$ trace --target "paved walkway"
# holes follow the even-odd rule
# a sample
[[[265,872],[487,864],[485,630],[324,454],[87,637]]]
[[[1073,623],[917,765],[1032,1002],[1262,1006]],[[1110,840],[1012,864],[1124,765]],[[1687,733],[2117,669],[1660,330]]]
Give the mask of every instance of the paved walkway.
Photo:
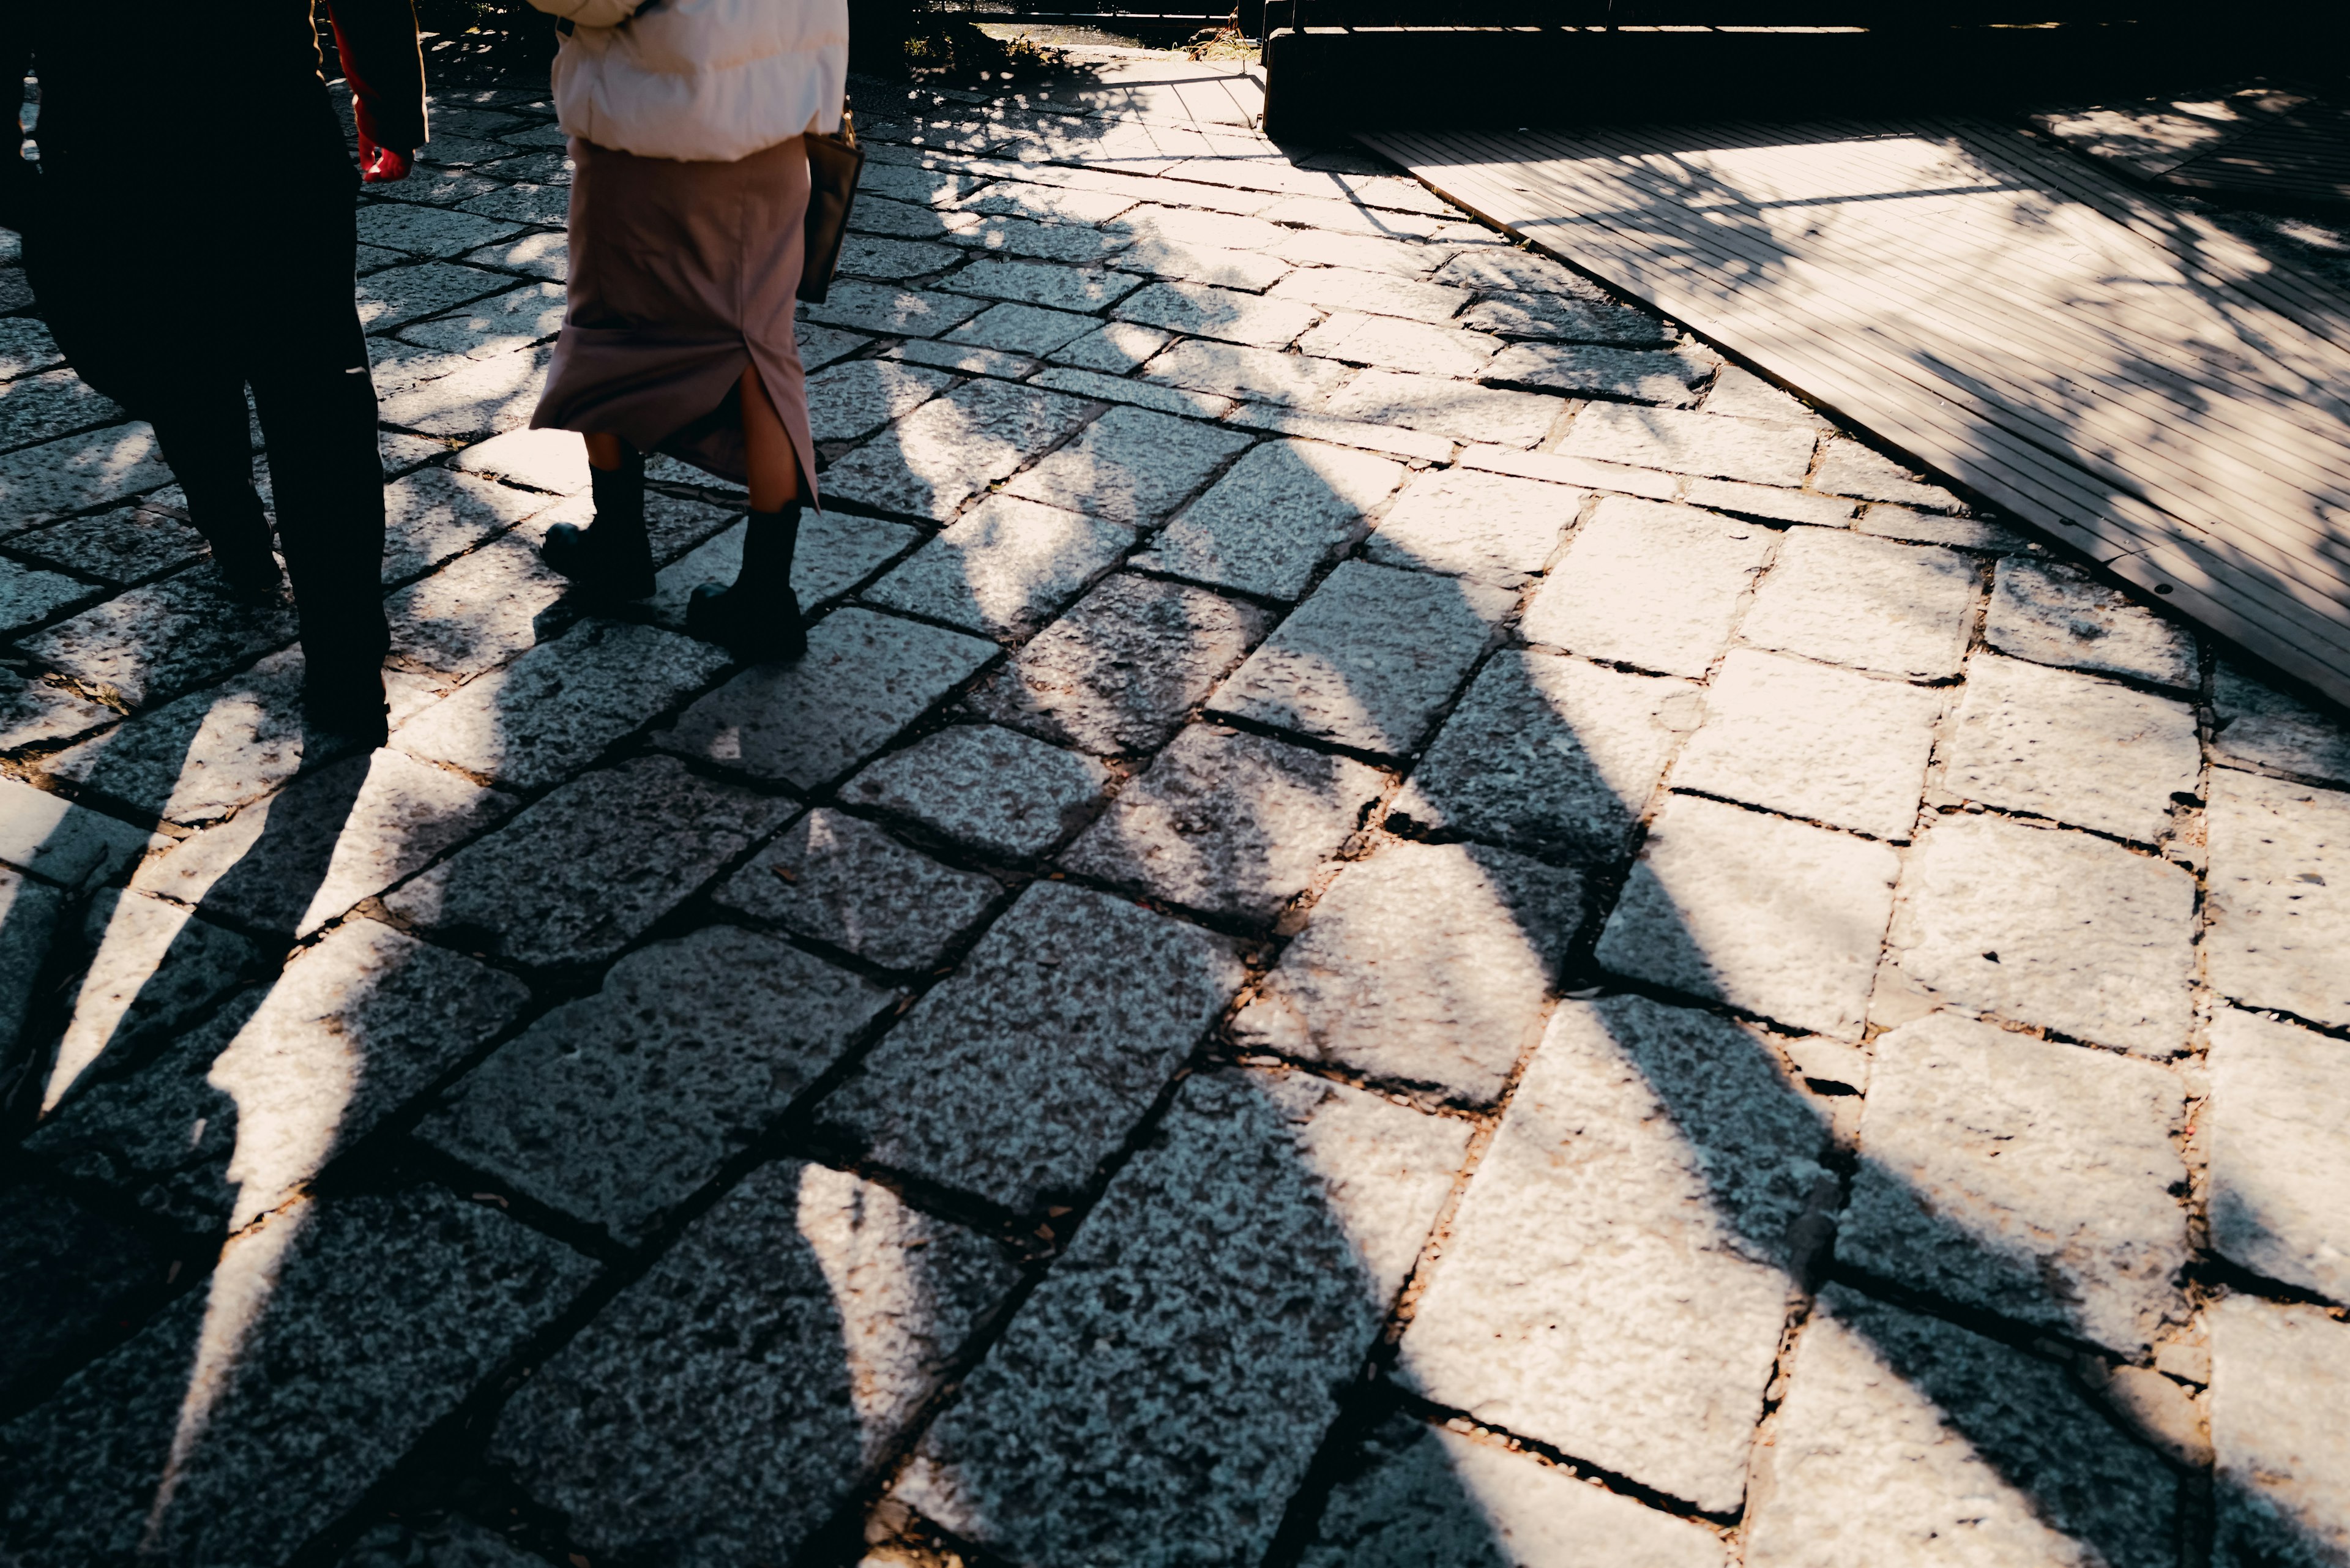
[[[624,619],[580,615],[536,555],[548,524],[586,514],[577,445],[522,431],[560,314],[566,167],[546,103],[515,92],[444,98],[429,168],[359,212],[390,496],[398,727],[373,755],[323,755],[299,728],[290,619],[225,602],[142,431],[78,386],[28,315],[0,317],[0,598],[10,629],[0,710],[0,1036],[15,1075],[0,1261],[0,1563],[534,1566],[814,1563],[1659,1568],[2350,1563],[2350,732],[1752,377],[1350,152],[1299,153],[1128,94],[1106,107],[865,94],[873,159],[843,282],[802,327],[830,511],[807,525],[799,585],[823,613],[800,666],[743,669],[678,630],[685,589],[729,571],[740,527],[726,498],[662,467],[660,597]]]

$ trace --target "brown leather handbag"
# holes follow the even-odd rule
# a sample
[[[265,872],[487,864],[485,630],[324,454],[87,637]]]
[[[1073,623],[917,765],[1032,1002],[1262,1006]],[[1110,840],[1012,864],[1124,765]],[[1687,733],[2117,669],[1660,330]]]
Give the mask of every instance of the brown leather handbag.
[[[821,304],[825,300],[837,268],[858,183],[866,154],[856,140],[852,111],[845,99],[839,131],[830,134],[810,134],[804,138],[810,174],[810,193],[806,215],[803,272],[796,293],[799,299]]]

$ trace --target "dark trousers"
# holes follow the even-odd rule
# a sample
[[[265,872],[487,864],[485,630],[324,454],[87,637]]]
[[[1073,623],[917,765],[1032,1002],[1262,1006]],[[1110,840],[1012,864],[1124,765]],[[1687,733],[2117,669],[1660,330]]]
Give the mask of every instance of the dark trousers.
[[[373,385],[353,294],[356,252],[348,166],[255,192],[256,201],[151,202],[137,180],[49,179],[26,245],[26,271],[54,337],[81,378],[154,427],[163,455],[186,492],[191,517],[207,533],[250,525],[255,516],[245,390],[250,386],[265,439],[280,541],[299,607],[303,642],[310,659],[380,659],[389,644],[380,584],[385,519]]]

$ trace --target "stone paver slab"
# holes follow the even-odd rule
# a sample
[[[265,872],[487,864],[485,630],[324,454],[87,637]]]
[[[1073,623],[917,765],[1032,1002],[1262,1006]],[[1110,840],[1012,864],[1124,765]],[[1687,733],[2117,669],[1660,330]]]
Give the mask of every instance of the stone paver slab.
[[[879,750],[997,654],[996,645],[977,638],[852,607],[826,616],[811,631],[809,651],[794,664],[749,669],[690,708],[660,742],[670,750],[808,790],[837,777]]]
[[[1898,842],[1911,836],[1944,698],[1940,692],[1742,649],[1731,651],[1706,694],[1707,717],[1674,766],[1676,787],[1709,794]]]
[[[1774,1443],[1761,1452],[1745,1554],[1751,1568],[1860,1568],[1960,1552],[1972,1568],[2162,1568],[2174,1562],[2179,1482],[2153,1453],[2119,1435],[2110,1417],[2081,1395],[2064,1369],[1940,1321],[1887,1307],[1838,1284],[1825,1290],[1797,1346]]]
[[[1691,796],[1674,796],[1660,814],[1599,940],[1597,961],[1611,970],[1719,1002],[1802,1029],[1849,1040],[1860,1034],[1901,861],[1890,846]]]
[[[1710,1512],[1734,1511],[1791,1290],[1787,1272],[1808,1245],[1806,1219],[1833,1193],[1825,1127],[1759,1036],[1727,1020],[1632,997],[1561,1003],[1453,1220],[1444,1255],[1404,1337],[1399,1371],[1414,1392],[1485,1423],[1540,1440]]]
[[[1393,1417],[1368,1435],[1353,1459],[1359,1469],[1335,1487],[1301,1562],[1303,1568],[1420,1568],[1434,1563],[1509,1564],[1511,1568],[1719,1568],[1725,1556],[1722,1542],[1703,1527],[1593,1486],[1569,1472],[1491,1442],[1480,1442],[1455,1432]]]
[[[1435,1087],[1465,1105],[1489,1105],[1500,1097],[1521,1056],[1538,1040],[1565,949],[1580,923],[1585,885],[1576,873],[1484,846],[1393,843],[1367,862],[1347,866],[1314,907],[1304,929],[1233,1023],[1235,1037],[1247,1047],[1335,1065],[1380,1080]]]
[[[590,1261],[489,1208],[428,1189],[303,1207],[229,1244],[206,1287],[189,1292],[127,1344],[71,1378],[57,1395],[0,1433],[0,1539],[26,1568],[76,1568],[158,1555],[184,1562],[283,1562],[351,1509],[509,1356],[560,1314],[594,1272]],[[200,1438],[175,1455],[192,1380],[207,1392]],[[173,1482],[159,1499],[157,1478],[169,1473]]]
[[[336,1155],[401,1107],[519,1016],[530,997],[522,982],[371,920],[350,921],[295,959],[265,992],[249,992],[201,1026],[178,1037],[163,1055],[128,1076],[85,1079],[28,1141],[28,1147],[73,1176],[121,1190],[146,1210],[188,1230],[238,1230],[292,1197]]]
[[[1482,292],[1545,292],[1604,303],[1608,297],[1599,286],[1583,275],[1547,256],[1502,245],[1468,250],[1449,259],[1437,273],[1437,280]]]
[[[442,260],[390,267],[371,273],[357,286],[357,306],[361,322],[370,331],[380,331],[454,309],[475,300],[513,289],[517,280],[512,276]],[[422,215],[421,222],[433,223],[432,216]]]
[[[1703,675],[1725,646],[1751,581],[1761,569],[1775,538],[1764,528],[1705,512],[1613,495],[1605,497],[1577,531],[1522,619],[1521,631],[1527,640],[1660,672],[1695,677]]]
[[[1157,750],[1263,637],[1269,618],[1262,609],[1186,586],[1121,575],[1108,579],[1030,643],[970,700],[972,708],[999,722],[1097,754],[1138,754]]]
[[[1161,413],[1209,420],[1221,419],[1235,406],[1231,399],[1132,379],[1055,365],[1032,376],[1032,384],[1099,400],[1131,404]]]
[[[1064,395],[989,380],[972,382],[929,402],[824,472],[825,493],[890,511],[946,522],[973,495],[1063,438],[1083,422],[1088,404]]]
[[[867,592],[868,601],[927,617],[988,636],[1011,636],[1035,629],[1117,563],[1132,543],[1132,531],[1123,524],[1004,494],[992,495],[928,542]]]
[[[17,1405],[53,1367],[54,1358],[103,1334],[108,1324],[135,1320],[143,1303],[158,1295],[167,1282],[172,1261],[144,1234],[93,1211],[67,1195],[21,1188],[10,1192],[10,1224],[0,1231],[0,1334],[10,1348],[9,1361],[0,1371],[0,1394]]]
[[[1262,294],[1293,273],[1291,264],[1268,255],[1207,244],[1149,237],[1118,253],[1109,263],[1115,268],[1147,275]],[[1303,297],[1295,295],[1280,295],[1275,297]]]
[[[950,868],[899,843],[875,826],[829,808],[818,808],[800,819],[714,892],[717,903],[829,945],[884,969],[908,971],[926,968],[1003,896],[1002,886],[983,875]]]
[[[11,636],[27,630],[79,601],[98,597],[103,591],[96,584],[0,557],[0,636]]]
[[[1838,1261],[1940,1297],[2104,1345],[2126,1357],[2143,1357],[2168,1323],[2186,1314],[2177,1277],[2189,1260],[2186,1211],[2174,1193],[2188,1179],[2175,1139],[2185,1120],[2183,1085],[2166,1067],[2009,1032],[1942,1012],[1877,1037],[1859,1136],[1861,1164],[1838,1234]]]
[[[818,441],[856,441],[894,421],[951,384],[952,377],[942,371],[916,368],[879,358],[846,361],[809,376],[806,386],[813,438]]]
[[[1417,752],[1441,711],[1494,638],[1496,627],[1513,604],[1506,591],[1478,584],[1350,561],[1343,562],[1217,692],[1211,710],[1380,756],[1399,758]]]
[[[841,275],[850,277],[897,283],[941,273],[964,258],[950,246],[912,240],[888,239],[858,234],[845,235],[837,267]]]
[[[1770,426],[1674,410],[1609,404],[1588,407],[1578,416],[1559,450],[1567,455],[1679,472],[1791,487],[1803,483],[1816,438],[1807,430]]]
[[[1578,490],[1509,476],[1458,469],[1422,477],[1409,487],[1382,520],[1367,544],[1367,558],[1382,564],[1462,576],[1504,587],[1515,587],[1544,569],[1588,493]]]
[[[2209,1057],[2211,1094],[2199,1120],[2210,1168],[2209,1211],[2212,1245],[2220,1254],[2253,1272],[2350,1305],[2350,1044],[2226,1007],[2212,1019]]]
[[[1658,317],[1626,306],[1596,303],[1556,293],[1527,292],[1485,295],[1461,316],[1461,325],[1507,338],[1643,348],[1669,346],[1677,340],[1679,330]]]
[[[385,485],[387,538],[381,580],[387,587],[406,582],[546,507],[546,497],[472,474],[429,467]]]
[[[564,1511],[574,1538],[601,1559],[653,1552],[681,1568],[787,1561],[867,1478],[949,1372],[957,1351],[1017,1278],[1010,1260],[990,1241],[913,1210],[888,1189],[824,1168],[788,1159],[758,1170],[693,1225],[663,1259],[532,1377],[501,1417],[491,1449],[532,1491]]]
[[[253,607],[231,600],[211,572],[199,568],[135,588],[17,641],[16,646],[39,663],[68,677],[94,694],[136,708],[179,694],[293,639],[296,628],[290,601]]]
[[[2350,784],[2350,726],[2311,705],[2260,680],[2224,659],[2215,668],[2211,699],[2216,723],[2211,743],[2214,758],[2244,765],[2265,767],[2339,784]]]
[[[865,1061],[857,1076],[821,1106],[819,1117],[858,1139],[873,1161],[970,1192],[1016,1214],[1070,1200],[1139,1119],[1245,978],[1238,958],[1225,940],[1106,894],[1054,882],[1035,883],[982,940],[955,976],[929,994]],[[952,1081],[958,1092],[941,1096],[925,1086]]]
[[[167,840],[124,821],[16,779],[0,778],[0,860],[60,887],[78,890],[107,880],[127,867],[136,866],[150,851],[166,846]]]
[[[1313,230],[1274,230],[1282,238],[1263,247],[1270,254],[1299,265],[1383,272],[1404,277],[1427,278],[1457,254],[1451,246]],[[1440,277],[1439,282],[1454,283],[1457,279]]]
[[[1800,528],[1791,530],[1740,629],[1742,639],[1753,645],[1887,674],[1931,679],[1957,674],[1965,653],[1980,586],[1980,567],[1972,558],[1948,550],[1891,543],[1840,529]]]
[[[1492,659],[1449,719],[1391,808],[1391,816],[1419,829],[1571,857],[1580,864],[1599,864],[1623,855],[1679,735],[1696,725],[1703,713],[1697,688],[1681,680],[1621,672],[1550,653],[1507,649]]]
[[[1111,775],[1090,757],[1064,751],[1014,731],[990,725],[954,725],[875,761],[841,787],[842,802],[912,819],[932,831],[993,856],[1030,861],[1048,853],[1091,816]]]
[[[597,994],[557,1007],[460,1082],[418,1128],[423,1139],[539,1201],[632,1244],[647,1241],[665,1215],[710,1181],[728,1159],[755,1140],[898,995],[768,936],[720,925],[635,951],[614,965]]]
[[[2213,1312],[2210,1428],[2214,1452],[2218,1532],[2214,1561],[2230,1568],[2272,1563],[2313,1568],[2350,1556],[2350,1451],[2336,1415],[2350,1397],[2350,1328],[2314,1305],[2274,1303],[2239,1294],[2220,1303]]]
[[[501,831],[478,841],[397,891],[385,901],[396,919],[526,965],[551,966],[593,963],[620,950],[792,814],[787,803],[699,778],[669,757],[648,757],[581,776],[525,809]]]
[[[715,679],[731,662],[723,649],[654,628],[591,618],[558,639],[535,648],[502,670],[482,676],[402,725],[391,743],[416,757],[453,766],[505,788],[531,793],[553,784],[593,762],[605,749]]]
[[[1711,358],[1693,352],[1534,342],[1512,343],[1482,371],[1482,379],[1491,384],[1570,395],[1616,398],[1675,409],[1690,407],[1713,366]],[[1603,443],[1627,451],[1635,448],[1620,441]]]
[[[1207,481],[1213,472],[1251,443],[1244,433],[1143,409],[1119,406],[1101,416],[1073,441],[1010,482],[1006,493],[1139,526],[1161,518]]]
[[[1140,366],[1173,340],[1170,334],[1128,322],[1114,321],[1101,324],[1093,330],[1048,354],[1047,358],[1056,363],[1108,375],[1123,376]]]
[[[983,301],[957,294],[905,289],[885,285],[843,280],[833,285],[825,302],[808,306],[808,318],[821,324],[891,336],[934,337],[980,313],[985,306]]]
[[[1365,533],[1367,514],[1407,475],[1402,463],[1318,441],[1282,441],[1263,444],[1244,455],[1207,493],[1161,532],[1136,564],[1201,583],[1291,600],[1304,594],[1314,570]]]
[[[45,518],[93,506],[170,483],[174,476],[162,461],[151,427],[132,422],[44,444],[0,456],[0,533],[9,533]]]
[[[192,526],[167,514],[141,507],[127,508],[27,531],[10,539],[10,547],[47,564],[102,578],[118,587],[146,580],[204,556],[209,552],[202,535]],[[77,584],[79,593],[93,591]]]
[[[1107,1560],[1252,1562],[1262,1554],[1408,1271],[1466,1152],[1463,1124],[1418,1115],[1360,1091],[1302,1077],[1226,1071],[1192,1078],[1180,1092],[1157,1139],[1120,1172],[1071,1249],[923,1440],[897,1494],[924,1515],[1008,1558],[1050,1568],[1081,1568]]]
[[[1335,417],[1435,432],[1466,441],[1488,441],[1523,448],[1533,448],[1547,436],[1563,405],[1555,398],[1480,386],[1440,376],[1414,375],[1381,369],[1365,369],[1322,404],[1322,410]]]
[[[2158,1058],[2185,1049],[2193,952],[2194,877],[2184,868],[2085,835],[2035,828],[1990,816],[1956,814],[1937,818],[1910,858],[1889,943],[1904,974],[1961,1006]]]
[[[1212,726],[1196,725],[1179,734],[1143,776],[1128,784],[1108,810],[1061,858],[1069,870],[1109,881],[1140,886],[1161,898],[1210,914],[1258,922],[1269,922],[1305,887],[1318,867],[1353,835],[1386,782],[1382,774],[1364,763]]]
[[[968,344],[1030,357],[1040,357],[1100,327],[1097,317],[1034,305],[1008,303],[994,306],[953,330],[943,341]]]
[[[1363,271],[1339,267],[1311,267],[1295,271],[1270,289],[1268,297],[1294,300],[1329,311],[1346,311],[1399,317],[1440,324],[1458,316],[1472,297],[1468,291],[1447,286],[1402,278],[1384,270]]]
[[[2350,795],[2223,769],[2212,771],[2206,828],[2210,857],[2206,961],[2211,985],[2249,1007],[2278,1009],[2326,1026],[2350,1025]]]
[[[1252,294],[1194,283],[1165,282],[1149,284],[1124,300],[1117,309],[1118,317],[1179,334],[1276,349],[1295,340],[1320,317],[1312,307],[1292,302],[1268,300]]]
[[[2086,675],[1984,653],[1970,661],[1964,698],[1944,750],[1943,786],[1950,794],[1999,808],[2029,813],[2151,844],[2171,832],[2174,797],[2191,798],[2199,793],[2202,759],[2193,711],[2186,705]]]
[[[1336,360],[1402,371],[1465,379],[1477,378],[1503,346],[1498,338],[1452,327],[1352,312],[1335,315],[1299,339],[1299,348],[1307,354]]]
[[[1986,641],[1999,650],[2038,662],[2124,676],[2163,686],[2192,690],[2199,680],[2195,643],[2189,632],[2137,605],[2118,590],[2106,587],[2081,569],[2062,563],[2005,557],[1998,562],[1985,629]]]
[[[1825,442],[1815,484],[1824,491],[1933,511],[1954,513],[1966,509],[1956,496],[1895,460],[1847,437],[1836,436]]]
[[[386,602],[394,659],[421,670],[460,679],[480,673],[523,653],[539,642],[539,618],[566,595],[568,582],[543,563],[536,537],[515,531],[392,595]]]
[[[209,917],[276,934],[305,937],[411,874],[457,844],[494,827],[516,807],[514,798],[390,749],[345,759],[298,778],[285,790],[186,839],[135,873],[132,887],[202,909]]]
[[[1145,379],[1201,391],[1296,406],[1311,405],[1336,389],[1353,373],[1345,365],[1300,354],[1190,338],[1178,342],[1150,360],[1143,374]]]

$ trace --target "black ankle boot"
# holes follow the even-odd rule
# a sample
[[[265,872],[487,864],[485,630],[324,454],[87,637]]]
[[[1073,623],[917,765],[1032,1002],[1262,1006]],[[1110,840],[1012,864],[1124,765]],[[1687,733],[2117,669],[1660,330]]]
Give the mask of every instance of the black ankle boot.
[[[748,514],[742,566],[735,584],[723,589],[712,583],[696,587],[688,604],[687,628],[693,636],[720,643],[743,659],[761,661],[795,659],[806,650],[805,621],[790,582],[802,506],[795,501],[772,513],[753,512]]]
[[[370,747],[382,745],[388,730],[388,702],[382,670],[382,655],[338,650],[315,649],[306,645],[303,691],[305,719],[310,726]]]
[[[542,546],[542,556],[551,567],[572,580],[584,597],[615,600],[642,598],[654,592],[654,570],[645,521],[643,453],[624,446],[621,465],[612,470],[590,468],[595,516],[588,527],[561,522],[550,526]]]
[[[213,562],[232,597],[244,603],[268,603],[278,598],[282,584],[281,570],[272,549],[272,529],[258,495],[247,483],[241,495],[211,502],[200,508],[191,499],[190,520],[209,545]]]

